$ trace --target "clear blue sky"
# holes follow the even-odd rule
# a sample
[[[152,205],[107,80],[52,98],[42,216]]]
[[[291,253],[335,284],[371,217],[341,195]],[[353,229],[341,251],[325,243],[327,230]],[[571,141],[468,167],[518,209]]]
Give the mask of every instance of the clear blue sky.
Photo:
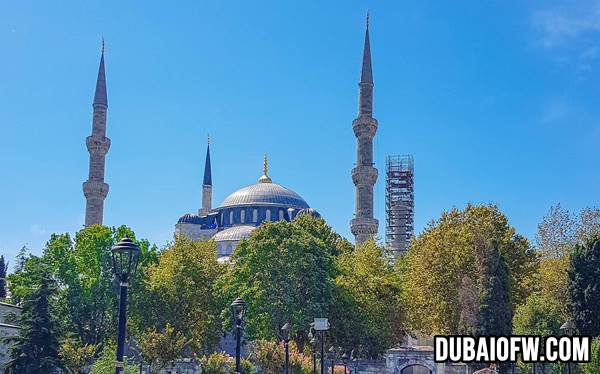
[[[356,112],[357,87],[366,9],[371,10],[371,40],[375,84],[374,113],[380,124],[375,143],[376,166],[381,170],[375,200],[381,236],[384,232],[384,156],[411,153],[416,161],[416,232],[442,211],[471,202],[496,202],[519,232],[534,239],[536,224],[556,201],[571,210],[599,204],[600,178],[600,2],[467,1],[463,2],[327,1],[143,1],[4,1],[0,4],[0,122],[2,138],[0,149],[0,251],[11,260],[24,243],[37,255],[51,232],[73,232],[82,227],[85,202],[80,184],[87,178],[88,156],[84,139],[91,132],[91,105],[99,58],[101,34],[106,38],[106,65],[109,101],[108,134],[113,143],[107,157],[106,181],[111,185],[105,208],[106,225],[128,224],[139,235],[161,245],[171,238],[176,218],[199,207],[206,134],[211,133],[215,205],[235,189],[255,182],[261,171],[263,153],[269,153],[272,180],[298,192],[342,234],[349,236],[348,222],[354,210],[354,190],[349,173],[355,158],[355,140],[350,126]]]

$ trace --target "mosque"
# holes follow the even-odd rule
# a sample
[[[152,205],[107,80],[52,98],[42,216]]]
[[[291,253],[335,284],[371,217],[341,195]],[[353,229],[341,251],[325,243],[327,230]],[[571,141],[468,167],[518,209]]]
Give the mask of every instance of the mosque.
[[[212,176],[209,139],[206,151],[205,165],[202,186],[202,199],[201,208],[195,213],[185,214],[179,218],[175,226],[175,233],[184,235],[194,240],[214,239],[217,245],[218,259],[226,262],[240,240],[248,238],[253,230],[266,221],[291,221],[299,215],[308,214],[319,217],[319,213],[311,207],[302,197],[292,190],[273,182],[268,174],[267,156],[265,155],[262,174],[255,183],[239,189],[228,196],[216,208],[212,208]],[[373,216],[373,189],[378,173],[373,161],[373,140],[378,126],[377,120],[372,117],[373,89],[368,15],[367,15],[358,98],[358,115],[352,122],[352,127],[356,140],[356,161],[350,173],[355,189],[355,215],[350,221],[350,229],[355,238],[356,243],[362,243],[377,234],[378,222]],[[104,181],[105,167],[105,157],[110,147],[110,139],[106,137],[106,116],[108,105],[103,44],[93,103],[92,134],[85,139],[89,155],[89,173],[88,180],[82,184],[86,202],[85,226],[102,223],[104,202],[109,190],[109,185]]]
[[[310,214],[314,216],[320,216],[317,212],[309,207],[307,203],[300,195],[289,189],[273,182],[267,173],[267,156],[265,155],[263,165],[263,174],[256,183],[242,188],[227,196],[217,208],[212,209],[212,180],[210,156],[210,141],[207,148],[202,191],[202,207],[198,210],[198,214],[186,214],[180,217],[175,227],[175,232],[195,240],[212,238],[216,242],[218,258],[222,261],[228,260],[230,255],[240,240],[248,238],[251,232],[265,221],[290,221],[300,214]]]

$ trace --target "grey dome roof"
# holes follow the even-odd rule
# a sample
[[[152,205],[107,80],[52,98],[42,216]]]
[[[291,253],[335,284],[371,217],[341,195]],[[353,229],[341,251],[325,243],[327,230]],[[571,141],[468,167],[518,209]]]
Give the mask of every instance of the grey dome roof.
[[[201,224],[202,222],[201,218],[197,215],[187,213],[189,214],[185,214],[179,218],[178,223],[186,223],[197,224]]]
[[[225,241],[237,241],[248,238],[253,230],[257,228],[255,226],[245,225],[241,225],[239,226],[234,226],[218,232],[214,235],[212,239],[216,242]]]
[[[300,210],[297,215],[297,217],[303,215],[309,215],[315,218],[321,218],[321,216],[315,209],[311,208],[306,208],[301,210]]]
[[[303,198],[295,192],[275,183],[257,183],[240,189],[231,194],[223,200],[219,208],[237,206],[260,205],[276,205],[301,209],[310,207]]]

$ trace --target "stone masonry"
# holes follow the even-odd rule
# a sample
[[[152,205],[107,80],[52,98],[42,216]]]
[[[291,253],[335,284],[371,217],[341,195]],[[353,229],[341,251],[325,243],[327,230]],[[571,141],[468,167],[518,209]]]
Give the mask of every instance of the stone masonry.
[[[104,202],[109,190],[109,185],[104,182],[105,164],[105,156],[110,147],[110,139],[106,137],[106,116],[108,104],[107,99],[104,60],[104,43],[103,43],[94,99],[93,104],[93,113],[92,134],[86,138],[86,145],[90,155],[89,162],[89,173],[88,180],[83,183],[83,190],[86,200],[85,226],[103,223],[103,210]]]
[[[361,76],[359,84],[358,117],[353,120],[352,127],[357,140],[357,159],[355,167],[351,171],[352,180],[356,188],[355,197],[355,216],[350,222],[350,228],[357,244],[363,243],[376,235],[378,228],[378,221],[373,216],[373,187],[377,179],[378,173],[373,161],[373,141],[378,125],[377,120],[372,117],[373,85],[369,36],[368,14],[367,19],[362,63]]]

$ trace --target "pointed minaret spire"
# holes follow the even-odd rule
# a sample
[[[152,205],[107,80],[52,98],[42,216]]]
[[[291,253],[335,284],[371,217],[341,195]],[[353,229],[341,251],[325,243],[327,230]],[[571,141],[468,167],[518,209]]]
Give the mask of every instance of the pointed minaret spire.
[[[106,85],[105,70],[104,57],[104,53],[105,47],[104,38],[102,38],[101,55],[100,63],[98,73],[95,92],[93,103],[95,105],[101,105],[108,106],[107,98]]]
[[[366,20],[366,27],[363,51],[363,56],[362,60],[361,73],[359,85],[359,116],[363,115],[372,116],[373,84],[372,70],[369,31],[369,14],[367,11]]]
[[[107,100],[105,71],[104,60],[104,40],[102,40],[101,56],[93,104],[93,113],[92,134],[86,138],[86,144],[89,154],[89,171],[88,180],[83,183],[83,189],[86,200],[85,226],[103,223],[103,210],[104,202],[109,190],[109,185],[104,182],[105,166],[105,156],[110,147],[110,139],[106,137],[106,114],[108,105]]]
[[[202,191],[202,206],[199,211],[199,215],[203,216],[208,214],[212,209],[212,174],[211,170],[210,149],[210,135],[208,135],[207,142],[207,148],[206,153],[204,173]]]
[[[378,176],[378,171],[373,165],[373,141],[378,125],[376,120],[372,117],[373,85],[369,31],[369,15],[367,12],[366,27],[360,78],[359,84],[358,117],[353,120],[352,126],[356,138],[357,150],[357,158],[355,167],[351,171],[352,180],[355,186],[355,211],[354,218],[350,222],[350,228],[355,238],[356,244],[360,244],[377,235],[378,223],[373,214],[373,188]]]

